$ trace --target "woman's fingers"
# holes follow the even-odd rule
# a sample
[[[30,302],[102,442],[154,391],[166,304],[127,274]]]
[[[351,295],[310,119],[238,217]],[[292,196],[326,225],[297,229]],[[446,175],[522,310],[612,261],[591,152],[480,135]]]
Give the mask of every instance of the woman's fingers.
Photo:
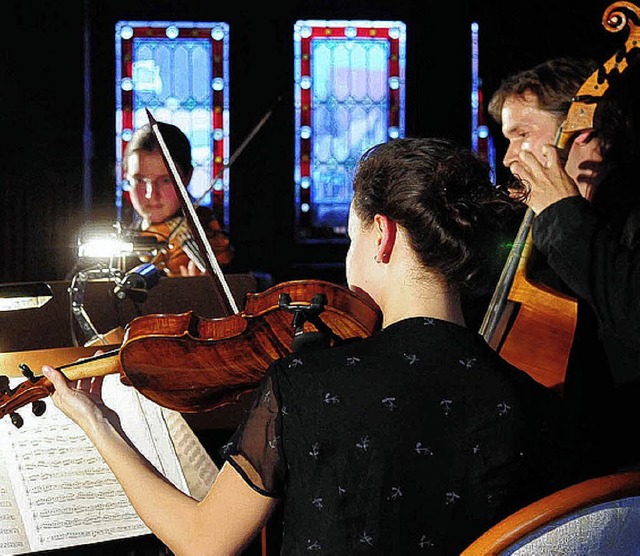
[[[64,387],[68,387],[67,381],[63,374],[59,371],[51,366],[47,365],[43,365],[42,370],[43,375],[53,384],[56,390],[58,390]]]

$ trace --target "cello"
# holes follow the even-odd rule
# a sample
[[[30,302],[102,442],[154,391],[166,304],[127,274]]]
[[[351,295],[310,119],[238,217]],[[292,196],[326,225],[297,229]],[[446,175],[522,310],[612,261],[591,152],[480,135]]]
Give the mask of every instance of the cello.
[[[504,358],[546,386],[561,391],[575,331],[578,301],[528,277],[532,247],[531,225],[534,217],[533,209],[528,208],[525,214],[479,330],[484,339]],[[555,145],[561,152],[567,150],[573,138],[581,132],[592,128],[598,100],[603,98],[614,82],[636,60],[640,41],[640,31],[637,26],[640,19],[640,9],[629,1],[618,1],[610,5],[604,12],[601,22],[608,32],[618,32],[628,27],[629,34],[624,46],[586,79],[572,100],[566,119],[558,130]]]

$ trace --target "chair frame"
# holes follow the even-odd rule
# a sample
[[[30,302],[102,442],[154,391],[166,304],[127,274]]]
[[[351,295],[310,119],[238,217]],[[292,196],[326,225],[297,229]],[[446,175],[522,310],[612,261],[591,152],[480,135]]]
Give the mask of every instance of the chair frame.
[[[590,479],[567,487],[530,504],[507,517],[488,530],[467,547],[460,556],[495,556],[512,546],[519,540],[544,526],[578,511],[607,502],[640,495],[640,471],[628,471]]]

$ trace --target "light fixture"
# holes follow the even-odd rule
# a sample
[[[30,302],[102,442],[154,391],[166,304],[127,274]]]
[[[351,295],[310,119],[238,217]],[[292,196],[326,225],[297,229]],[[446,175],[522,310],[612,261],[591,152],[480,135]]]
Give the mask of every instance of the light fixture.
[[[137,254],[150,254],[156,252],[166,244],[158,241],[156,237],[151,235],[129,234],[124,234],[116,223],[108,228],[94,226],[81,232],[78,238],[78,256],[82,259],[112,259]]]
[[[78,256],[82,258],[91,258],[100,259],[113,258],[133,253],[133,243],[117,238],[98,238],[88,239],[78,243]]]
[[[53,292],[50,286],[42,281],[35,283],[0,284],[0,311],[11,311],[41,307],[53,298]]]

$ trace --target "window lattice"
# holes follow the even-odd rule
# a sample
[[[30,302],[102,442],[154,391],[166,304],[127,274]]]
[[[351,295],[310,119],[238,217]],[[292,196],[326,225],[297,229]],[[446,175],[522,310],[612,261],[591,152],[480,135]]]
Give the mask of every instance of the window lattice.
[[[405,24],[397,21],[297,21],[294,28],[295,146],[295,191],[297,240],[304,241],[340,239],[344,237],[352,191],[352,179],[357,161],[367,148],[390,139],[405,136]]]
[[[120,21],[116,25],[116,177],[116,205],[119,216],[127,199],[127,185],[122,170],[122,157],[127,142],[136,128],[148,123],[145,107],[149,109],[156,120],[171,123],[181,128],[191,141],[194,172],[189,188],[190,193],[200,204],[212,207],[221,224],[228,225],[228,190],[229,170],[225,168],[229,155],[229,29],[227,23],[207,22]]]

